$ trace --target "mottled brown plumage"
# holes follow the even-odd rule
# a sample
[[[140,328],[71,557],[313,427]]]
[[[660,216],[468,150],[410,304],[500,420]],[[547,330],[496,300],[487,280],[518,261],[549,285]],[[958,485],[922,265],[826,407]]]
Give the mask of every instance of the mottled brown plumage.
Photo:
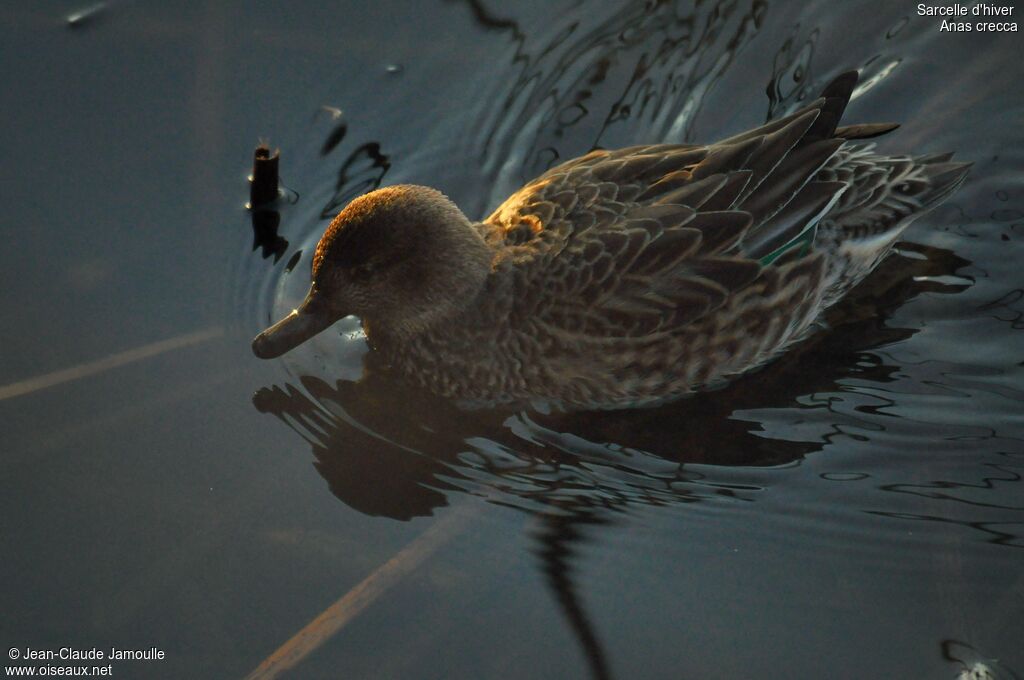
[[[313,284],[305,306],[253,341],[258,356],[277,356],[349,313],[361,317],[372,347],[399,373],[438,394],[479,405],[540,400],[570,408],[617,408],[652,404],[705,388],[762,364],[808,333],[819,314],[871,270],[910,221],[951,193],[964,178],[968,165],[948,162],[949,156],[883,157],[848,141],[886,133],[894,124],[836,127],[857,79],[853,71],[836,78],[813,103],[790,115],[709,146],[654,145],[595,151],[551,169],[515,193],[483,222],[472,224],[453,203],[432,188],[404,185],[381,189],[356,199],[335,218],[318,245],[312,266]]]

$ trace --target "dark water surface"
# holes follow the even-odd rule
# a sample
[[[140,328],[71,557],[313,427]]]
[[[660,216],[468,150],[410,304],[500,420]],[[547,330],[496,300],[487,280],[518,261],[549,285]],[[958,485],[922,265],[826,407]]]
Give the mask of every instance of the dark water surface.
[[[113,662],[113,677],[243,678],[324,611],[330,615],[281,652],[295,663],[281,678],[954,678],[977,663],[998,679],[1024,674],[1024,100],[1021,34],[940,33],[938,19],[916,16],[917,2],[587,2],[168,3],[112,1],[71,27],[65,17],[90,5],[51,1],[3,5],[3,269],[0,382],[0,639],[7,648],[162,648],[166,660]],[[351,321],[277,362],[259,362],[248,350],[252,334],[295,304],[308,284],[310,251],[329,218],[351,198],[381,184],[412,182],[438,186],[475,219],[551,163],[600,147],[663,141],[711,141],[795,109],[838,72],[862,68],[862,82],[846,114],[849,122],[902,121],[879,147],[893,153],[954,151],[976,165],[960,193],[909,229],[895,254],[829,317],[829,327],[775,363],[721,390],[660,408],[629,413],[466,412],[361,371],[365,345]],[[254,234],[246,204],[248,161],[261,135],[283,151],[279,229]]]

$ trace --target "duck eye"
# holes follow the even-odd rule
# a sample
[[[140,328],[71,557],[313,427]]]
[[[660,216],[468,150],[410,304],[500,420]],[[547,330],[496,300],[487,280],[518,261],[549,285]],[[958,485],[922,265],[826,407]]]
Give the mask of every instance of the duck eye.
[[[908,194],[912,193],[912,187],[909,183],[905,182],[897,185],[896,190],[899,193],[904,194]]]
[[[355,267],[351,271],[351,277],[358,279],[363,279],[369,277],[373,272],[376,266],[372,263],[368,262]]]

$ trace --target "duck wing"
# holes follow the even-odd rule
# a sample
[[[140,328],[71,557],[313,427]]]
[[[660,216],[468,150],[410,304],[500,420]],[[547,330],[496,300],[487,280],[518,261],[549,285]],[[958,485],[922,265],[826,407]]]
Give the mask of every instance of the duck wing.
[[[879,135],[889,126],[872,125],[836,128],[856,81],[856,71],[837,77],[814,102],[790,115],[709,146],[653,145],[595,151],[550,169],[508,199],[483,223],[490,239],[502,241],[508,257],[516,263],[517,293],[529,303],[523,307],[536,318],[567,332],[609,337],[649,336],[698,321],[754,285],[762,296],[797,279],[803,280],[808,295],[813,293],[813,280],[821,276],[822,258],[809,250],[817,224],[848,187],[843,181],[816,181],[817,173],[849,138]]]

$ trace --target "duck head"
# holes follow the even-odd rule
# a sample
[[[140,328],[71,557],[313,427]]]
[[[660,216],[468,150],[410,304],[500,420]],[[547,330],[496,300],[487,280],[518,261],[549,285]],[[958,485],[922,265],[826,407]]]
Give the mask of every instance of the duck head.
[[[490,271],[493,252],[459,208],[440,192],[425,186],[399,185],[377,190],[355,199],[336,216],[317,245],[312,263],[312,283],[304,302],[289,315],[258,335],[251,345],[256,356],[266,359],[280,356],[349,315],[359,316],[372,341],[375,334],[400,340],[411,337],[458,312],[479,294]]]

